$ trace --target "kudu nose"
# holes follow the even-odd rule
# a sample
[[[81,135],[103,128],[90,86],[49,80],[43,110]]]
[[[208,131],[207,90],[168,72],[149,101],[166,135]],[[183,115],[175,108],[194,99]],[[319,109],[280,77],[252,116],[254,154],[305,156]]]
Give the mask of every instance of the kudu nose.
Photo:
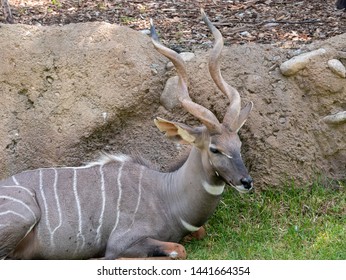
[[[240,181],[243,185],[243,186],[245,189],[250,190],[252,188],[253,184],[253,179],[250,177],[245,177],[240,180]]]

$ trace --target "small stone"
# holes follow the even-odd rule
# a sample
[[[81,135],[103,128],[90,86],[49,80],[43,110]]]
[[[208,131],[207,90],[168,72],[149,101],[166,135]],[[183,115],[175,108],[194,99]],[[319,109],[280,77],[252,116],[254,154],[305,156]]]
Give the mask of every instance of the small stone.
[[[176,92],[178,84],[179,77],[177,76],[175,76],[168,79],[165,85],[165,87],[160,97],[160,102],[167,110],[171,110],[177,106],[179,105],[179,101],[177,97]]]
[[[268,23],[264,25],[264,28],[271,28],[275,27],[279,25],[279,23],[271,22],[273,23]]]
[[[195,54],[191,52],[183,52],[181,53],[180,54],[181,58],[182,57],[185,62],[190,61],[195,57]]]
[[[342,59],[346,59],[346,51],[339,51],[337,54],[338,58]]]
[[[312,59],[316,59],[316,57],[321,56],[327,52],[325,49],[321,48],[317,50],[316,50],[296,56],[285,62],[280,65],[280,69],[282,74],[286,76],[291,76],[295,74],[299,71],[307,67],[307,66]]]
[[[180,55],[182,57],[183,61],[187,62],[192,60],[195,56],[195,54],[191,52],[181,52]],[[172,62],[168,62],[166,68],[168,70],[170,70],[174,68],[174,66]]]
[[[246,37],[250,37],[251,35],[248,31],[244,31],[240,33],[240,35]]]
[[[148,29],[142,29],[144,30],[140,30],[139,32],[146,35],[150,35],[150,30]]]
[[[157,64],[151,64],[150,67],[152,75],[154,75],[154,76],[158,74],[158,70],[156,69],[160,66]]]
[[[206,67],[206,63],[201,63],[199,66],[200,69],[204,69]]]
[[[107,112],[103,112],[102,115],[104,123],[105,122],[107,121],[108,113]]]
[[[279,122],[281,125],[285,124],[287,120],[286,121],[286,117],[283,117],[283,116],[279,118]]]
[[[270,145],[271,147],[275,148],[279,147],[279,144],[276,137],[273,135],[269,136],[266,140],[266,143]]]
[[[334,73],[343,78],[345,78],[346,76],[346,69],[344,65],[342,64],[340,60],[336,59],[332,59],[328,61],[328,66],[331,70]]]
[[[333,125],[338,125],[346,122],[346,111],[342,111],[335,114],[332,114],[327,116],[322,119],[325,123]]]

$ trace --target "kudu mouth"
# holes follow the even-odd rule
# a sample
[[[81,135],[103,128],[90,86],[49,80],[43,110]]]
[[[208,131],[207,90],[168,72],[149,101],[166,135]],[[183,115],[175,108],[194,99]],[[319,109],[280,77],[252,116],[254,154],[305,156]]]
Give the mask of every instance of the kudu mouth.
[[[243,184],[245,183],[239,184],[234,184],[233,182],[229,181],[225,181],[225,182],[228,186],[232,187],[238,191],[238,192],[243,193],[248,193],[253,190],[253,183],[251,178],[251,183],[249,183]]]
[[[215,170],[216,175],[223,181],[225,182],[225,184],[237,190],[238,192],[243,193],[247,193],[251,192],[254,188],[253,181],[253,179],[249,176],[244,177],[239,180],[240,183],[238,184],[234,183],[232,180],[228,180],[226,179],[221,175],[217,172]]]
[[[253,182],[251,178],[252,177],[247,177],[249,178],[245,178],[241,179],[241,181],[246,181],[246,183],[244,182],[240,185],[236,185],[230,182],[226,183],[230,186],[236,189],[238,192],[243,193],[247,193],[253,190]]]

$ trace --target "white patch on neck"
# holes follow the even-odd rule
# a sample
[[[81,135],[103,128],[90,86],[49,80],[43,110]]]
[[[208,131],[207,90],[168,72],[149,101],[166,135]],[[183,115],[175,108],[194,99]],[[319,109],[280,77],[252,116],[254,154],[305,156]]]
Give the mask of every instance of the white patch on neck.
[[[215,196],[220,195],[223,193],[225,186],[225,184],[219,186],[211,185],[207,182],[206,181],[202,181],[203,188],[210,194]]]
[[[185,229],[186,229],[191,232],[194,232],[199,230],[200,228],[201,227],[196,227],[188,223],[184,220],[181,217],[180,220]]]

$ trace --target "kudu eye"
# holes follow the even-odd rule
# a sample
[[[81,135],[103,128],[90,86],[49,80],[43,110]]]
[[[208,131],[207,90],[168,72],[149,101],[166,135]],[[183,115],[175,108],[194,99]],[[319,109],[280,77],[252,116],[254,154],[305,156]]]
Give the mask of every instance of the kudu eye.
[[[212,146],[210,147],[209,148],[210,152],[214,153],[215,154],[220,153],[218,149]]]

